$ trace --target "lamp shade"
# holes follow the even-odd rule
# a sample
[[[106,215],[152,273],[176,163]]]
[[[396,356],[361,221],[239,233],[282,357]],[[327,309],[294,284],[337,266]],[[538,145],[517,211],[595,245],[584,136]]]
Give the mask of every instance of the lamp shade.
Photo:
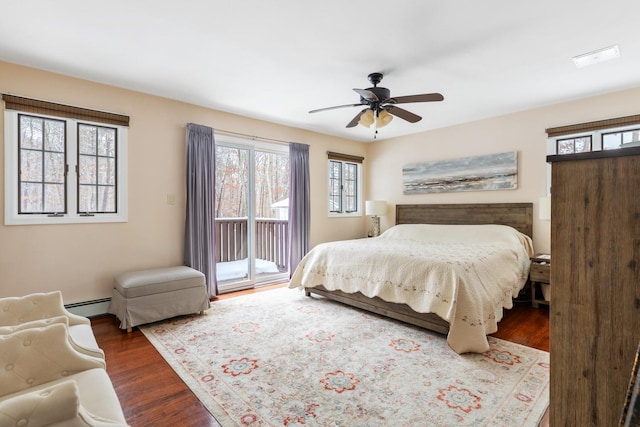
[[[378,115],[378,116],[376,120],[376,127],[381,128],[385,126],[391,122],[393,118],[394,117],[385,110],[381,110]]]
[[[544,220],[550,220],[551,218],[551,198],[547,196],[548,197],[541,197],[539,200],[539,219]]]
[[[375,200],[371,201],[365,201],[365,214],[369,216],[384,216],[386,213],[386,201]]]
[[[358,124],[359,124],[365,127],[369,127],[373,124],[375,119],[373,111],[370,109],[367,110],[361,114]]]

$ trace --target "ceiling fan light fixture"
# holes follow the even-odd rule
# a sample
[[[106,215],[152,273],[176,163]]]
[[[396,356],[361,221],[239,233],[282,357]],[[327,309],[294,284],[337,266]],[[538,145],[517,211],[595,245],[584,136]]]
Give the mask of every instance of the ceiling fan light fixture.
[[[358,124],[363,126],[365,127],[369,127],[373,124],[375,119],[373,111],[370,109],[367,110],[361,114]]]
[[[391,122],[393,118],[393,116],[383,109],[378,114],[377,121],[376,119],[376,124],[377,128],[381,128],[385,126]]]
[[[444,101],[444,97],[439,93],[417,94],[397,97],[391,97],[391,93],[389,89],[378,86],[383,76],[381,73],[371,73],[368,78],[374,86],[366,89],[353,89],[360,97],[359,103],[340,105],[312,110],[308,112],[311,113],[348,107],[357,107],[364,108],[354,115],[351,120],[347,123],[346,128],[352,128],[359,125],[369,128],[374,125],[376,134],[378,128],[384,127],[390,123],[394,117],[398,117],[410,123],[416,123],[423,118],[396,105],[401,104]]]

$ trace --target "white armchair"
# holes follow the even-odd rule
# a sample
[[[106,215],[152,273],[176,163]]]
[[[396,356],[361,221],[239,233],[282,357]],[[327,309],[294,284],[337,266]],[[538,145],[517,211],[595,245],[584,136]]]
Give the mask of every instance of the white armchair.
[[[102,419],[90,413],[81,403],[77,384],[73,381],[65,381],[37,391],[27,392],[0,402],[0,426],[12,427],[21,425],[19,421],[24,420],[28,422],[27,427],[82,427],[93,426],[97,427],[118,426],[122,424],[108,420]]]
[[[71,343],[67,327],[64,323],[53,323],[47,326],[27,328],[0,336],[0,365],[3,369],[0,375],[0,427],[21,425],[36,426],[125,426],[126,421],[111,382],[104,368],[105,364],[103,359],[78,352]]]
[[[8,297],[0,299],[0,333],[9,333],[14,330],[32,327],[39,327],[54,323],[66,323],[73,342],[78,350],[85,349],[88,354],[104,358],[104,352],[99,348],[92,330],[90,320],[84,317],[69,312],[64,306],[61,291],[54,291],[47,293],[36,293],[20,297]]]

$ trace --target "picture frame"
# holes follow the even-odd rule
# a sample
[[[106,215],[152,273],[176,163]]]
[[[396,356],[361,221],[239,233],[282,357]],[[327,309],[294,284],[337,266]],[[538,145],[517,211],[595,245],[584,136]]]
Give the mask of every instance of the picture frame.
[[[501,153],[420,163],[408,164],[403,167],[403,193],[407,195],[414,194],[468,191],[503,190],[517,189],[517,151]]]

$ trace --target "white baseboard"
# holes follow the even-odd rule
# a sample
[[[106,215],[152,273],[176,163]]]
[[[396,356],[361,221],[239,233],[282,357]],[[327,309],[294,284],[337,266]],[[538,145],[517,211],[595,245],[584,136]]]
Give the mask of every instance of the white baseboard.
[[[101,299],[64,305],[66,309],[75,314],[86,317],[90,317],[107,314],[111,298],[105,298]]]

